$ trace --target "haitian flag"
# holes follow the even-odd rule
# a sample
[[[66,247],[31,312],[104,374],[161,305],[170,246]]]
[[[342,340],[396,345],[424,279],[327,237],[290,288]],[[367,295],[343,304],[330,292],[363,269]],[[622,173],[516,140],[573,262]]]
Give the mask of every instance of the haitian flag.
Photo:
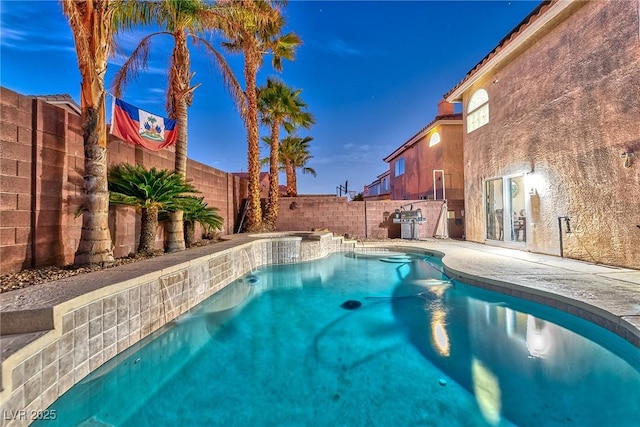
[[[177,121],[152,114],[114,97],[112,109],[112,121],[110,133],[124,141],[134,144],[141,145],[150,150],[154,151],[158,151],[175,143],[177,139]]]

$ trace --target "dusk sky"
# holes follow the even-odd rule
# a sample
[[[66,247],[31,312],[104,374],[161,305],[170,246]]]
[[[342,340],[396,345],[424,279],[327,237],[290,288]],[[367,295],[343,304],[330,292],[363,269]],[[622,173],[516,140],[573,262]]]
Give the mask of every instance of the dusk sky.
[[[271,75],[278,76],[290,86],[303,90],[301,96],[315,116],[316,124],[310,129],[300,131],[300,136],[312,136],[310,165],[319,176],[299,175],[299,194],[335,194],[337,186],[349,181],[349,189],[359,191],[389,167],[382,159],[415,134],[434,118],[438,101],[515,26],[537,5],[538,1],[289,1],[286,9],[287,30],[297,33],[303,40],[294,62],[285,61],[283,73],[273,72],[268,57],[258,77],[259,86]],[[0,84],[23,95],[69,94],[79,103],[80,80],[72,35],[58,1],[22,1],[0,0],[1,21]],[[193,83],[200,83],[189,111],[188,157],[227,172],[247,171],[246,130],[215,68],[202,50],[194,47],[192,54]],[[165,116],[166,69],[172,42],[168,36],[157,36],[153,43],[149,70],[125,88],[123,100],[147,111]],[[121,47],[129,53],[150,30],[142,29],[120,36]],[[110,60],[106,83],[110,87],[114,75],[125,58],[117,55]],[[242,57],[226,54],[242,85]]]

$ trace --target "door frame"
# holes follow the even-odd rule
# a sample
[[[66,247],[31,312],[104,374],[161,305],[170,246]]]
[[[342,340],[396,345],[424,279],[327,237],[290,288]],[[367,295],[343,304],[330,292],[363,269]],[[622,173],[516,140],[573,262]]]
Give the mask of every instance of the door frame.
[[[491,177],[483,180],[482,190],[483,210],[483,233],[485,243],[501,245],[505,245],[521,247],[526,247],[528,239],[530,235],[528,224],[528,213],[530,212],[529,199],[526,195],[525,190],[527,184],[526,179],[527,173],[511,174]],[[500,180],[502,184],[502,217],[495,218],[498,232],[496,238],[489,238],[490,230],[489,224],[491,223],[490,218],[491,213],[488,212],[488,198],[487,183]],[[525,214],[524,216],[518,215],[518,223],[522,222],[523,226],[516,231],[512,215],[513,211],[512,202],[514,198],[512,194],[512,180],[515,178],[522,178],[522,185],[516,188],[517,194],[522,198]],[[497,226],[501,221],[502,227]],[[522,239],[518,239],[521,234]]]

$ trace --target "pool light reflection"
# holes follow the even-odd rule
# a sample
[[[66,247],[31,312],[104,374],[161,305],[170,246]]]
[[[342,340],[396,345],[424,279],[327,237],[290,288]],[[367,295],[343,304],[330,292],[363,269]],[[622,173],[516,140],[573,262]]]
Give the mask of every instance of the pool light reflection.
[[[437,308],[432,311],[431,326],[432,341],[438,353],[444,357],[449,357],[450,353],[450,342],[446,328],[446,311],[441,308]]]
[[[472,362],[472,373],[473,389],[475,397],[481,412],[485,419],[493,425],[497,425],[501,418],[501,390],[496,376],[485,366],[479,360],[474,358]]]
[[[550,331],[546,326],[546,322],[529,315],[527,318],[526,339],[525,344],[530,356],[538,358],[545,358],[550,352],[552,345],[552,339]]]

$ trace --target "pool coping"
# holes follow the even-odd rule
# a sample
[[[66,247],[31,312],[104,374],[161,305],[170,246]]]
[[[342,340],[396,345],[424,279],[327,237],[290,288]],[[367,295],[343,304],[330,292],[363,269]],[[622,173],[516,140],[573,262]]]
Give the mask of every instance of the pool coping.
[[[7,413],[29,415],[45,409],[72,386],[98,367],[244,274],[259,266],[307,261],[324,257],[334,252],[380,250],[421,251],[441,258],[445,272],[450,276],[476,286],[548,305],[578,316],[605,327],[640,348],[640,271],[593,264],[467,242],[433,239],[421,241],[354,242],[329,233],[291,232],[284,235],[240,235],[221,243],[58,281],[0,295],[0,313],[5,320],[15,316],[9,323],[18,328],[36,329],[14,336],[8,352],[2,351],[2,390],[0,394],[0,409]],[[31,419],[1,420],[0,426],[28,425]],[[3,335],[0,344],[11,342]]]

